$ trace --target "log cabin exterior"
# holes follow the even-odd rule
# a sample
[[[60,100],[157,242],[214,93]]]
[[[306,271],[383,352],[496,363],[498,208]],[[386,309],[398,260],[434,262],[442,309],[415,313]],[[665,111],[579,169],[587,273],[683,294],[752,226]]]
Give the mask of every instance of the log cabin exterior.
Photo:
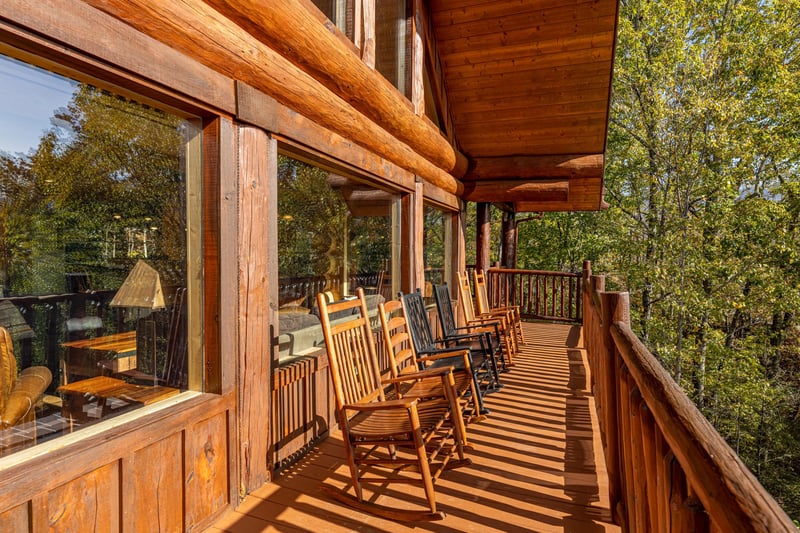
[[[429,281],[450,281],[465,264],[464,202],[478,202],[478,268],[488,267],[487,206],[500,205],[509,212],[603,209],[602,182],[618,1],[337,0],[171,0],[160,2],[109,0],[6,0],[0,7],[0,57],[15,68],[35,68],[144,106],[128,114],[165,113],[152,120],[182,133],[178,159],[181,218],[185,225],[177,284],[186,290],[183,382],[164,386],[169,392],[105,418],[106,399],[96,422],[74,432],[91,413],[74,397],[67,367],[48,390],[66,418],[55,438],[28,443],[0,458],[0,531],[202,530],[267,482],[276,469],[326,433],[334,419],[324,359],[313,339],[298,347],[311,326],[286,331],[284,310],[308,315],[306,291],[330,290],[340,297],[357,284],[377,284],[375,296],[424,288]],[[335,191],[350,216],[383,218],[389,238],[379,278],[360,281],[347,254],[360,231],[349,225],[334,276],[322,266],[318,286],[303,278],[304,290],[291,284],[283,263],[284,227],[303,213],[285,211],[280,199],[302,191],[281,189],[285,171]],[[116,290],[94,288],[58,295],[8,298],[21,310],[47,304],[49,323],[66,322],[65,331],[96,316],[84,313],[87,305],[109,323]],[[147,235],[162,230],[147,217],[138,233],[109,211],[102,246],[104,257],[117,258],[115,233],[125,230],[128,258],[148,258]],[[427,259],[429,213],[442,240],[435,258]],[[71,341],[62,333],[44,340],[45,349],[62,355]],[[147,311],[177,308],[165,268],[160,271],[168,301]],[[36,359],[34,344],[21,338],[14,345],[30,362]],[[119,352],[110,373],[118,379],[123,359]],[[53,318],[52,310],[66,307],[74,314]],[[138,327],[149,322],[137,322],[136,352],[143,352]],[[125,398],[145,393],[128,387]],[[89,396],[104,397],[96,387]],[[100,203],[86,212],[103,211]]]

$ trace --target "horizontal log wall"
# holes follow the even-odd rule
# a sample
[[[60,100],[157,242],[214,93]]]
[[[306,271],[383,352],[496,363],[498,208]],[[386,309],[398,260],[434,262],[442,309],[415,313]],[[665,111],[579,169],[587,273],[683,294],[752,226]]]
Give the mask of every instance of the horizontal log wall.
[[[628,293],[604,292],[604,277],[592,275],[588,263],[583,273],[584,335],[591,370],[609,477],[610,500],[616,521],[627,531],[680,532],[741,531],[769,533],[798,531],[791,520],[735,453],[632,331],[629,324]]]
[[[208,525],[228,507],[232,497],[228,474],[231,449],[227,428],[234,411],[235,400],[233,396],[196,395],[188,400],[127,422],[53,452],[3,470],[3,481],[0,485],[0,532],[37,531],[69,532],[76,531],[179,531]]]

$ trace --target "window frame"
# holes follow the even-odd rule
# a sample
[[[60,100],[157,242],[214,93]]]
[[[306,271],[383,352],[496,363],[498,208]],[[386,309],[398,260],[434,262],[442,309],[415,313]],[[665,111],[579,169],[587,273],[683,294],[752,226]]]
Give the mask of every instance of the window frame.
[[[222,370],[218,317],[220,310],[219,228],[220,224],[219,194],[220,176],[221,114],[206,105],[156,86],[146,78],[77,51],[40,39],[35,42],[19,38],[14,43],[0,42],[0,54],[154,108],[192,122],[198,126],[193,137],[186,142],[186,220],[188,232],[186,245],[187,287],[191,292],[187,320],[189,351],[189,390],[155,408],[143,407],[110,419],[103,419],[76,434],[64,433],[50,441],[32,447],[33,455],[47,454],[75,440],[114,428],[130,420],[148,416],[163,407],[167,413],[175,413],[175,403],[189,400],[203,393],[220,393],[233,387],[235,376]],[[13,463],[25,460],[29,453],[23,451],[10,454]]]

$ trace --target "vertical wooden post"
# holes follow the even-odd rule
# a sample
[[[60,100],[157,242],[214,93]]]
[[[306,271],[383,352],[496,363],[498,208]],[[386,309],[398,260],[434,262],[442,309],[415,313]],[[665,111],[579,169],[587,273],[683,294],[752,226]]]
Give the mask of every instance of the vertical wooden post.
[[[239,299],[239,385],[238,389],[239,447],[239,493],[241,497],[267,482],[269,478],[267,459],[269,440],[270,391],[272,335],[270,330],[271,316],[269,296],[270,259],[276,263],[275,255],[268,252],[271,225],[277,226],[277,216],[265,222],[264,215],[270,212],[270,203],[277,200],[269,194],[271,181],[277,182],[277,143],[261,129],[242,125],[239,129],[239,244],[238,257],[240,286],[238,291]]]
[[[413,107],[416,114],[421,116],[425,114],[424,75],[425,62],[424,53],[425,46],[424,41],[425,30],[424,25],[424,6],[422,0],[413,0],[412,5],[411,26],[410,30],[411,48],[410,75],[410,98]]]
[[[602,383],[601,392],[606,431],[606,454],[609,482],[610,503],[613,510],[620,502],[622,494],[621,484],[620,427],[619,418],[625,414],[618,412],[618,405],[617,390],[620,378],[617,374],[617,351],[611,333],[611,325],[616,321],[621,321],[629,323],[629,298],[628,293],[611,292],[600,292],[602,339],[599,354],[602,359],[600,380]],[[605,278],[593,277],[596,287],[604,286]]]
[[[503,217],[502,231],[503,235],[501,264],[505,268],[513,269],[516,268],[517,258],[517,224],[514,212],[504,212]]]
[[[641,424],[642,432],[642,451],[643,455],[647,489],[646,501],[647,501],[648,518],[650,526],[650,530],[654,532],[661,531],[663,526],[660,522],[658,494],[659,494],[659,481],[657,467],[657,463],[659,458],[656,452],[656,445],[657,431],[654,419],[650,410],[644,402],[640,409]]]
[[[476,222],[477,226],[476,237],[476,269],[487,271],[490,267],[491,237],[491,206],[489,203],[481,202],[476,204]]]
[[[632,467],[631,471],[633,482],[633,500],[631,504],[635,512],[635,531],[653,531],[653,525],[649,522],[648,501],[647,496],[650,488],[647,482],[645,459],[643,450],[644,430],[642,420],[642,410],[643,400],[640,392],[631,377],[631,391],[629,400],[630,414],[630,433],[629,437],[631,452],[631,458],[629,463]]]
[[[361,22],[359,26],[362,32],[361,49],[361,53],[362,61],[368,66],[373,69],[375,68],[376,56],[375,29],[375,0],[360,0],[361,4]]]
[[[616,409],[618,434],[618,451],[621,488],[621,499],[614,508],[618,511],[617,515],[622,519],[621,525],[624,531],[639,531],[636,527],[634,499],[634,487],[632,467],[630,408],[631,379],[627,368],[619,357],[615,357],[616,363],[616,376],[618,387],[616,391],[617,403]]]
[[[417,181],[415,193],[404,195],[402,202],[402,225],[404,229],[402,233],[401,274],[401,290],[406,293],[411,292],[424,285],[423,245],[424,237],[424,221],[423,186],[422,181]]]
[[[455,272],[465,272],[466,253],[465,232],[466,217],[465,216],[465,203],[461,200],[459,213],[451,217],[451,255],[450,259],[451,265],[451,276],[446,281],[452,289],[453,293],[458,294],[457,280],[455,278]]]

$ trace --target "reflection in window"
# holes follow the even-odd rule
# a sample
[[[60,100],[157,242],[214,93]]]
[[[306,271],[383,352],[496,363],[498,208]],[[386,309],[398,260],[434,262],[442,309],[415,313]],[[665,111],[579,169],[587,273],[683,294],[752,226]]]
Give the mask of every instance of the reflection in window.
[[[347,35],[352,38],[350,29],[352,25],[351,21],[348,17],[347,0],[311,0],[328,19],[334,23],[344,35]]]
[[[285,156],[279,156],[278,225],[279,254],[280,356],[300,355],[324,343],[316,308],[316,294],[322,292],[327,293],[331,301],[354,295],[357,287],[363,287],[372,308],[392,294],[392,268],[397,262],[396,240],[393,235],[399,202],[397,195],[365,185],[345,176],[325,170]]]
[[[406,62],[407,58],[407,8],[405,0],[382,0],[375,3],[376,63],[375,68],[402,93],[407,95],[406,78],[407,66]]]
[[[450,255],[449,250],[448,229],[445,221],[449,218],[443,211],[426,205],[424,206],[423,243],[424,274],[425,278],[424,296],[431,301],[433,297],[432,286],[436,284],[441,284],[448,279],[447,272],[447,259]]]
[[[188,121],[0,55],[0,233],[0,327],[0,414],[0,456],[175,394],[188,387],[186,319],[187,209],[186,200],[187,150],[197,144],[197,130]]]

